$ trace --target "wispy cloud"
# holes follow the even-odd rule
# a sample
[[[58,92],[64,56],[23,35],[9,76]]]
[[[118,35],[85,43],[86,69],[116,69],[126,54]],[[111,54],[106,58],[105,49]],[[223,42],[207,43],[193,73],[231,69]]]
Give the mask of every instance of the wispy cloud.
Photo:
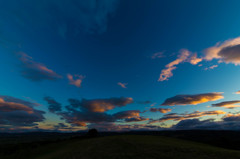
[[[37,62],[33,60],[34,59],[26,54],[26,53],[21,52],[17,54],[19,59],[21,63],[20,67],[21,69],[21,74],[23,77],[28,79],[32,81],[36,81],[51,80],[56,80],[62,77],[52,70],[48,68],[48,67],[43,64]]]
[[[118,82],[117,84],[123,88],[127,88],[127,84],[129,83],[124,83]]]
[[[86,76],[80,75],[74,75],[76,78],[75,80],[73,76],[73,75],[69,74],[67,74],[67,77],[69,81],[70,86],[71,85],[73,85],[77,87],[81,87],[82,82],[85,77]]]
[[[226,101],[214,104],[211,105],[214,107],[223,107],[231,109],[238,107],[240,107],[240,105],[235,105],[239,103],[240,103],[240,100],[235,100],[231,101]]]
[[[169,112],[173,110],[169,108],[150,108],[150,112],[155,112],[168,113]]]
[[[212,66],[204,68],[204,70],[211,70],[219,66],[217,65],[212,65]]]
[[[161,58],[165,57],[164,54],[164,52],[156,52],[158,53],[154,53],[151,57],[153,59]]]
[[[180,114],[172,113],[164,115],[163,117],[157,120],[154,120],[150,121],[150,123],[163,122],[170,120],[178,121],[183,120],[189,119],[202,117],[204,116],[208,116],[217,115],[226,114],[226,112],[219,110],[215,110],[217,111],[207,111],[199,112],[201,111],[196,111],[192,113],[186,114]]]
[[[202,59],[201,58],[197,58],[197,54],[192,54],[189,50],[185,49],[181,49],[183,50],[180,50],[180,54],[179,54],[177,59],[171,62],[165,66],[166,68],[162,70],[159,78],[158,81],[163,81],[168,80],[171,76],[172,78],[173,74],[172,71],[175,70],[180,63],[188,62],[194,65],[195,65],[202,61]]]

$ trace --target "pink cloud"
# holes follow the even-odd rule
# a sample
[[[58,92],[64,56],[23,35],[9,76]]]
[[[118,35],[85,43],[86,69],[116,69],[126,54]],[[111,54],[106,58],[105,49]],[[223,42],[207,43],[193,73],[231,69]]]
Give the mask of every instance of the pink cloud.
[[[67,77],[69,81],[70,86],[71,85],[73,85],[77,87],[81,87],[82,82],[85,77],[86,76],[78,75],[74,75],[76,78],[75,80],[73,76],[73,75],[69,74],[67,74]]]
[[[33,81],[51,80],[56,80],[62,77],[52,70],[48,68],[48,67],[43,64],[39,63],[35,61],[34,61],[32,57],[27,55],[26,53],[20,52],[16,55],[18,55],[19,59],[21,62],[21,75],[26,78]]]
[[[123,88],[128,88],[125,86],[129,83],[124,83],[118,82],[117,84],[121,86]]]

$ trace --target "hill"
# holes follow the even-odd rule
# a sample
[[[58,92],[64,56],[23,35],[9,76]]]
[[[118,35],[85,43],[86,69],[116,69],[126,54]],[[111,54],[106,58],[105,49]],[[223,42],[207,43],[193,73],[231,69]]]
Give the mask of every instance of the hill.
[[[230,150],[199,143],[172,138],[159,136],[131,135],[120,135],[116,136],[112,136],[95,138],[85,139],[71,139],[54,143],[44,145],[34,148],[35,147],[22,148],[14,153],[0,156],[1,159],[126,159],[130,158],[145,159],[154,159],[158,158],[169,159],[224,159],[235,159],[240,158],[240,151]]]

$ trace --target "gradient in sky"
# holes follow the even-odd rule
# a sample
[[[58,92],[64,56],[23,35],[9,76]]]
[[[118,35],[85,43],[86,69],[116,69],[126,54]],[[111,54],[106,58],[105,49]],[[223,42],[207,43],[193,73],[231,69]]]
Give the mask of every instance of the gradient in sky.
[[[239,84],[240,74],[240,17],[238,0],[201,1],[183,0],[171,0],[167,1],[157,0],[141,0],[135,1],[121,0],[38,0],[34,1],[26,0],[9,0],[0,2],[0,72],[1,76],[0,89],[0,132],[45,131],[75,131],[96,128],[102,131],[149,130],[176,129],[239,129],[240,123],[240,88]]]

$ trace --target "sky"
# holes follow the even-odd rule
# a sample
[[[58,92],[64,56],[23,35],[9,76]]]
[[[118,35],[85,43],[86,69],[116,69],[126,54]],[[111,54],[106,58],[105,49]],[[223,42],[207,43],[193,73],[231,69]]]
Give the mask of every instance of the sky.
[[[183,0],[171,0],[167,1],[159,0],[148,1],[144,0],[133,1],[123,0],[40,0],[33,1],[27,0],[9,0],[0,2],[0,89],[0,132],[53,131],[69,132],[74,131],[83,131],[92,128],[96,128],[101,131],[155,130],[178,129],[239,129],[240,123],[240,88],[239,84],[240,74],[240,17],[238,0],[201,1]]]

